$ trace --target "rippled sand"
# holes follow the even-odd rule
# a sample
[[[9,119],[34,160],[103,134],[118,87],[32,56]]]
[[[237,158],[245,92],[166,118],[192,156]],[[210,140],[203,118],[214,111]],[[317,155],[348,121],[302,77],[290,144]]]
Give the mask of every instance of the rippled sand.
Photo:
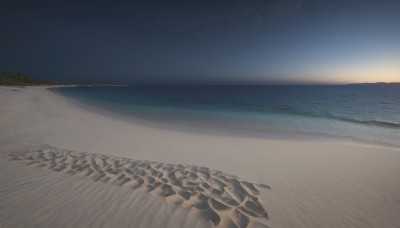
[[[263,226],[263,219],[268,218],[267,212],[259,198],[260,188],[269,189],[270,187],[264,184],[256,184],[240,180],[235,176],[218,171],[211,170],[205,167],[167,164],[148,161],[142,161],[99,154],[92,154],[58,149],[51,147],[43,146],[41,147],[20,151],[16,151],[3,154],[4,158],[7,160],[52,170],[66,175],[90,177],[92,180],[141,191],[166,198],[167,202],[186,209],[192,213],[198,214],[203,218],[217,226],[228,227],[245,227],[254,225]]]

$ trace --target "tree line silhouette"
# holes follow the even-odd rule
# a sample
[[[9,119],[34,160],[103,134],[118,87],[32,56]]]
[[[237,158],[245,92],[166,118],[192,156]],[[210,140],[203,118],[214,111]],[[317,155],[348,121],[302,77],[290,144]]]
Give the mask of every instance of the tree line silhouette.
[[[51,81],[37,79],[31,78],[23,74],[19,73],[14,74],[7,72],[0,72],[0,85],[5,86],[22,86],[41,85],[58,85],[61,83],[49,82]]]

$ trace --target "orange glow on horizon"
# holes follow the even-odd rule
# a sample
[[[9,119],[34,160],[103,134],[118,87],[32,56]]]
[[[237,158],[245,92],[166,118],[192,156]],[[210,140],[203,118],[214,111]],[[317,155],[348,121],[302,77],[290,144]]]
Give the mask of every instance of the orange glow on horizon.
[[[387,83],[396,82],[400,82],[400,61],[393,61],[392,63],[388,62],[379,64],[380,63],[336,67],[335,70],[321,69],[316,72],[311,73],[306,75],[296,75],[304,80],[300,80],[306,82],[332,84],[364,83],[373,83],[382,82]]]

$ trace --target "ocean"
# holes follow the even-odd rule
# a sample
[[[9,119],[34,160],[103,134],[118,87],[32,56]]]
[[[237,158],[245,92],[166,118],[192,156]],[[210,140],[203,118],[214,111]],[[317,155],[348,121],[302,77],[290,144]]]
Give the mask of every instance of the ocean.
[[[84,104],[122,115],[152,122],[160,122],[172,126],[189,125],[193,127],[226,129],[240,133],[242,131],[250,132],[259,137],[266,137],[277,134],[293,137],[305,136],[309,138],[330,139],[348,141],[356,141],[361,143],[400,147],[400,84],[361,84],[359,85],[331,85],[255,86],[133,86],[65,87],[57,89],[61,94]]]

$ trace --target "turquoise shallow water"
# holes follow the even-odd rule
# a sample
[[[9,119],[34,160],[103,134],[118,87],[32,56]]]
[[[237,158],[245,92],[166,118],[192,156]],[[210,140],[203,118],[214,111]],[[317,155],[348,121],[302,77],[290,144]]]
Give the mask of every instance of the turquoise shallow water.
[[[287,132],[335,138],[339,139],[400,147],[400,85],[378,85],[304,86],[141,86],[119,87],[69,87],[57,89],[64,95],[96,107],[128,116],[169,123],[206,127],[218,127],[239,130],[244,129],[259,132]]]

